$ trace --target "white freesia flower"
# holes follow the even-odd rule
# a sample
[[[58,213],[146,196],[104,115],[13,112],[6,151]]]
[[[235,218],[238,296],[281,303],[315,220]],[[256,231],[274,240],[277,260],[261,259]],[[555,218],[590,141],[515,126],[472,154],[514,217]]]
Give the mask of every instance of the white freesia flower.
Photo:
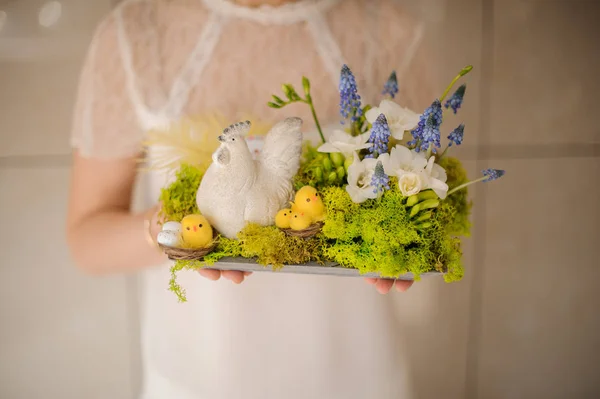
[[[322,144],[318,149],[319,152],[330,153],[341,153],[347,157],[357,151],[371,147],[373,143],[367,143],[370,135],[369,132],[356,136],[354,136],[342,130],[336,129],[330,135],[326,143]]]
[[[431,189],[437,194],[440,199],[444,199],[447,195],[448,187],[446,183],[447,176],[445,170],[440,166],[434,163],[436,157],[432,156],[427,160],[424,155],[411,150],[401,145],[398,145],[392,149],[391,154],[383,154],[379,157],[384,167],[385,173],[390,176],[394,176],[398,177],[399,188],[404,196],[408,196],[418,194],[421,190]]]
[[[360,162],[360,160],[357,154],[355,154],[353,162],[348,169],[348,185],[346,186],[346,190],[349,194],[353,202],[357,203],[361,203],[369,199],[374,199],[378,197],[374,187],[371,184],[372,179],[378,160],[371,158],[366,158]]]
[[[441,199],[445,199],[449,188],[446,183],[447,177],[445,170],[440,166],[434,163],[436,157],[432,156],[429,159],[425,172],[427,179],[427,183],[426,185],[428,189],[432,189],[438,196]]]
[[[380,114],[384,114],[387,120],[392,136],[398,140],[402,140],[406,131],[414,129],[417,125],[420,119],[420,115],[407,108],[404,108],[391,100],[382,100],[379,106],[368,110],[365,116],[369,123],[373,124]]]

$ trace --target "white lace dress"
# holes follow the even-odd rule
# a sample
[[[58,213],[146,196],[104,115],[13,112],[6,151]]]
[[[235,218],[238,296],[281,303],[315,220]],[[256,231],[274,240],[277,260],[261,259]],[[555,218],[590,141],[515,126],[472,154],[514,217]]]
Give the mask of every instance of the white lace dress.
[[[310,130],[313,122],[307,108],[299,106],[276,111],[265,106],[272,93],[278,93],[283,82],[299,84],[303,74],[311,79],[315,103],[325,124],[339,121],[337,84],[341,65],[347,63],[355,73],[362,98],[371,103],[379,103],[382,86],[392,70],[396,70],[400,84],[399,102],[420,112],[434,97],[429,66],[435,62],[422,54],[420,43],[423,31],[390,0],[303,0],[278,7],[245,8],[223,0],[125,0],[99,26],[84,65],[74,119],[73,144],[84,156],[104,158],[130,157],[139,153],[145,131],[180,117],[218,110],[233,122],[241,115],[251,114],[271,122],[290,115],[301,116]],[[142,314],[143,398],[178,399],[253,398],[257,399],[356,398],[398,399],[410,397],[410,386],[402,353],[406,343],[398,339],[396,307],[403,295],[382,296],[360,279],[353,279],[256,273],[239,287],[227,281],[211,282],[191,272],[181,274],[179,281],[186,289],[189,302],[181,305],[168,289],[169,264],[151,268],[142,274]],[[146,190],[147,206],[156,201],[165,176],[153,176]]]

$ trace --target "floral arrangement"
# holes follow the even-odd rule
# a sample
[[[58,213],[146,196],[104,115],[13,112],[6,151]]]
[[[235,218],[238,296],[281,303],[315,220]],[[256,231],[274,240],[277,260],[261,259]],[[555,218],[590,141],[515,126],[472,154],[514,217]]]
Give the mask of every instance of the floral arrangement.
[[[440,97],[420,114],[406,108],[394,101],[399,89],[396,75],[393,71],[381,90],[384,97],[378,106],[363,104],[354,75],[345,64],[341,69],[339,85],[341,126],[325,137],[312,100],[310,80],[302,78],[303,96],[289,83],[282,86],[283,96],[274,95],[268,106],[279,110],[293,103],[303,103],[310,107],[321,141],[317,146],[306,141],[299,171],[294,179],[295,190],[310,186],[319,192],[326,215],[319,226],[320,230],[309,238],[287,234],[276,226],[247,225],[234,240],[221,237],[214,250],[200,259],[178,259],[172,268],[170,288],[181,300],[185,300],[185,291],[176,283],[176,274],[181,270],[209,266],[225,257],[243,257],[255,259],[257,263],[277,269],[287,264],[303,264],[309,262],[334,263],[342,267],[358,269],[362,273],[375,272],[384,278],[396,278],[405,273],[412,272],[417,280],[422,273],[436,271],[448,282],[460,280],[464,276],[460,237],[470,235],[469,217],[472,204],[467,197],[469,186],[478,182],[491,182],[503,176],[504,170],[486,169],[478,179],[469,180],[459,160],[450,156],[451,149],[462,144],[465,130],[463,123],[451,126],[442,145],[442,123],[461,110],[466,91],[466,84],[462,84],[449,96],[455,84],[472,70],[472,66],[464,67],[448,86]],[[177,172],[176,181],[162,191],[161,200],[165,219],[179,221],[186,215],[199,213],[194,196],[204,174],[204,166],[182,164]]]

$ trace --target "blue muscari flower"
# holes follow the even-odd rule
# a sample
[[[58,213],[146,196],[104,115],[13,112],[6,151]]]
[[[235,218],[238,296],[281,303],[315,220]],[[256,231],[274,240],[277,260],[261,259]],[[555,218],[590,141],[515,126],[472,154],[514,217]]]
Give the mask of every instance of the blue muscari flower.
[[[430,144],[433,144],[433,152],[435,152],[435,147],[439,148],[441,144],[440,141],[440,126],[442,122],[442,109],[441,102],[436,99],[425,111],[420,117],[419,123],[415,129],[411,131],[413,138],[407,145],[415,146],[415,152],[425,151],[429,148]]]
[[[379,161],[376,166],[372,178],[371,185],[375,189],[372,191],[376,194],[390,189],[389,184],[389,177],[385,174],[383,166],[381,161]]]
[[[343,65],[339,84],[340,100],[340,114],[346,120],[355,108],[357,111],[351,120],[356,121],[362,114],[360,97],[357,92],[357,86],[355,78],[351,71],[347,65]]]
[[[380,114],[375,121],[372,126],[368,142],[373,144],[369,149],[369,154],[366,155],[367,158],[375,158],[384,153],[388,153],[388,146],[389,140],[391,133],[387,120],[384,114]]]
[[[466,84],[462,84],[456,91],[445,103],[444,105],[447,110],[450,106],[451,107],[455,115],[460,107],[461,107],[466,89]]]
[[[397,72],[393,71],[388,79],[385,84],[384,87],[382,94],[385,95],[389,95],[393,99],[398,92],[399,90],[396,73]]]
[[[498,179],[504,175],[505,171],[504,170],[494,169],[485,169],[483,172],[484,176],[488,177],[482,181],[487,182],[492,181]]]
[[[448,137],[450,141],[448,145],[449,147],[453,144],[459,145],[462,143],[464,134],[464,124],[460,124],[457,128],[452,131]]]

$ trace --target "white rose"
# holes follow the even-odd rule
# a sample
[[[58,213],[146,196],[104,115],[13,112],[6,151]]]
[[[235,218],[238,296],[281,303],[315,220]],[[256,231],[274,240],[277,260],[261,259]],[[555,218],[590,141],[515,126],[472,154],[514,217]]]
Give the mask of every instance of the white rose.
[[[423,186],[423,182],[421,178],[417,173],[408,172],[401,175],[398,180],[399,188],[403,195],[406,197],[417,194],[420,192]]]

